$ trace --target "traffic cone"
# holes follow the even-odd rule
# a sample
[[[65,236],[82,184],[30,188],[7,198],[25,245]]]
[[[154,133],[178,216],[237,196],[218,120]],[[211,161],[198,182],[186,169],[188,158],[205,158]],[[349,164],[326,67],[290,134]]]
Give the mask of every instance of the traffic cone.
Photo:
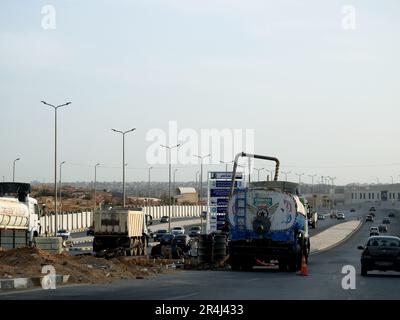
[[[308,276],[308,268],[305,257],[306,256],[302,255],[302,259],[300,272],[297,274],[303,276]]]

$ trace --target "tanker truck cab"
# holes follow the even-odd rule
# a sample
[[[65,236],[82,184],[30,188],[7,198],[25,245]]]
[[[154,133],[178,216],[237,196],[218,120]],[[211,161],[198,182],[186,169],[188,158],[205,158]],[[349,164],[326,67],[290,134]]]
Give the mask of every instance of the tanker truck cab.
[[[29,196],[31,189],[30,184],[24,183],[4,182],[0,184],[0,246],[6,248],[14,248],[33,245],[35,237],[39,236],[40,232],[40,225],[39,221],[40,217],[40,212],[37,200]]]
[[[236,173],[236,166],[239,157],[252,157],[256,159],[276,161],[275,181],[253,182],[244,188],[234,191],[232,186],[228,207],[227,221],[229,232],[229,260],[232,270],[250,270],[253,266],[274,263],[278,264],[280,270],[293,272],[300,269],[302,257],[308,258],[310,244],[309,240],[307,211],[299,197],[298,184],[284,181],[278,181],[279,160],[271,157],[242,153],[236,156],[234,166],[233,177]]]

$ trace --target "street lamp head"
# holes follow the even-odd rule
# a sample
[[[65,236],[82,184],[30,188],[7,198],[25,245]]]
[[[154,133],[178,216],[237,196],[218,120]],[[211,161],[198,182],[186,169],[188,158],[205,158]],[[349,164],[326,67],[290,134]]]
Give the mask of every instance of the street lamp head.
[[[59,164],[62,165],[66,163],[66,161],[64,161]]]
[[[100,165],[100,163],[98,163],[95,165],[96,167]]]
[[[19,158],[18,158],[13,161],[19,161],[21,159]]]

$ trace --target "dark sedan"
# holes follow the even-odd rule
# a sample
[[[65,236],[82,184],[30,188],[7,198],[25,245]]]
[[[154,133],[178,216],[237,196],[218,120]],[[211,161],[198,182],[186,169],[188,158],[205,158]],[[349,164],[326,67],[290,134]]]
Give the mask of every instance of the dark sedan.
[[[155,233],[153,238],[154,242],[159,242],[163,236],[167,234],[167,230],[162,229],[160,230],[159,230]]]
[[[168,223],[169,221],[169,216],[162,216],[160,220],[160,223]]]
[[[173,240],[172,244],[174,244],[181,248],[184,251],[182,252],[186,252],[190,249],[189,246],[189,238],[187,235],[183,234],[179,234],[178,236],[177,234]]]
[[[366,276],[368,272],[373,270],[386,271],[391,270],[396,271],[400,271],[400,238],[392,236],[374,236],[369,238],[366,246],[359,246],[358,249],[363,250],[361,258],[361,275]]]

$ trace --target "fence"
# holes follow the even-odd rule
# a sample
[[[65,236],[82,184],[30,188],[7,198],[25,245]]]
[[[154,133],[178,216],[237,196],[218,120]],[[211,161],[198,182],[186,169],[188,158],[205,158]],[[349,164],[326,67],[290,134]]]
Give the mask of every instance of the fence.
[[[71,231],[87,228],[92,225],[93,218],[93,214],[90,210],[85,212],[64,212],[58,214],[58,224],[60,229],[64,229]],[[171,205],[171,218],[197,217],[200,216],[202,209],[200,205]],[[142,208],[145,213],[151,215],[155,219],[159,219],[163,216],[169,216],[169,206],[144,206]],[[54,233],[55,219],[54,214],[42,216],[40,220],[41,226],[41,234],[50,233],[48,234]],[[205,210],[206,206],[203,206],[203,210]]]

